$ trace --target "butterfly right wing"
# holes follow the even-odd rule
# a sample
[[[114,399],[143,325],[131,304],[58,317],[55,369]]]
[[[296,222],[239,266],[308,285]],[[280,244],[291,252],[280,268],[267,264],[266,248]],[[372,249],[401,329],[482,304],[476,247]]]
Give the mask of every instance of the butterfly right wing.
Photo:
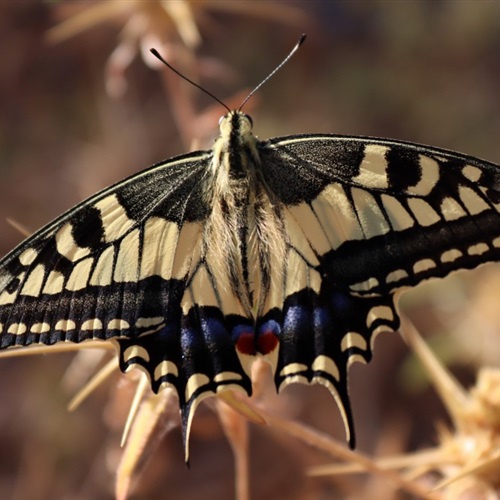
[[[285,263],[275,262],[275,268],[283,278],[269,294],[269,302],[259,321],[263,328],[275,332],[280,344],[275,376],[278,389],[292,382],[319,383],[329,388],[339,404],[350,443],[355,444],[347,387],[348,366],[354,361],[368,362],[371,358],[374,340],[378,332],[398,330],[399,319],[394,301],[395,292],[430,278],[443,277],[455,270],[473,268],[485,262],[500,260],[500,167],[491,163],[449,151],[390,140],[352,137],[307,135],[276,139],[261,143],[260,153],[263,182],[280,207],[288,242]]]

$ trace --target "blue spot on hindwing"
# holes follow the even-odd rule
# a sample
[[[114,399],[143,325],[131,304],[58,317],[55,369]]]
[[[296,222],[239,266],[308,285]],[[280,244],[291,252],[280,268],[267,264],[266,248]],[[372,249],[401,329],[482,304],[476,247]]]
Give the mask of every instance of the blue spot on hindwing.
[[[284,332],[296,332],[305,329],[309,328],[311,324],[311,320],[309,308],[299,305],[289,307],[286,311],[283,323],[283,328]]]
[[[332,316],[330,312],[327,308],[321,307],[316,307],[313,312],[313,321],[314,331],[318,333],[332,331]]]
[[[279,338],[281,330],[279,323],[273,319],[269,319],[260,325],[257,334],[256,345],[257,343],[258,351],[262,354],[268,354],[275,350],[279,342]]]
[[[260,326],[257,334],[258,336],[264,334],[271,333],[277,336],[279,336],[280,332],[281,332],[281,328],[279,324],[276,320],[272,319],[266,321],[262,324]]]
[[[232,339],[234,343],[237,343],[238,339],[243,335],[249,335],[249,334],[253,335],[254,331],[252,327],[250,325],[244,324],[239,324],[232,328],[231,335]]]
[[[330,300],[333,310],[340,312],[344,312],[350,309],[352,301],[351,296],[347,293],[342,292],[338,291],[334,291],[331,296],[331,300]]]

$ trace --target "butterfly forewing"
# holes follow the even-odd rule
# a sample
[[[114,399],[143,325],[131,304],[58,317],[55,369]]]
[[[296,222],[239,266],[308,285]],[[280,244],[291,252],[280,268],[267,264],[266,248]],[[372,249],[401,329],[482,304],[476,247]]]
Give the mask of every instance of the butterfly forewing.
[[[28,240],[3,260],[0,316],[2,347],[35,343],[52,344],[59,341],[81,341],[94,338],[135,337],[162,329],[165,324],[180,324],[187,280],[200,261],[201,231],[209,210],[201,191],[209,155],[194,154],[154,168],[103,192],[74,209]],[[144,349],[131,356],[130,349],[122,360],[123,364],[130,363],[144,353]],[[176,341],[180,346],[181,340],[178,333]],[[157,367],[148,365],[152,373]]]
[[[107,338],[119,336],[125,331],[135,334],[141,331],[148,318],[162,316],[162,305],[160,300],[144,300],[148,293],[147,280],[158,276],[169,280],[183,274],[171,265],[179,241],[179,225],[189,217],[189,224],[200,224],[206,216],[207,209],[201,198],[196,211],[174,202],[180,198],[184,200],[195,191],[203,173],[200,159],[190,160],[185,158],[170,165],[157,167],[102,192],[67,213],[23,243],[2,261],[2,289],[0,293],[0,319],[3,347],[14,345],[27,345],[34,342],[53,343],[62,340],[83,340],[87,338]]]
[[[263,152],[265,167],[263,173],[270,188],[290,206],[293,217],[304,233],[307,246],[322,256],[322,268],[334,282],[356,294],[388,293],[405,286],[413,286],[424,279],[444,276],[453,270],[474,267],[483,262],[497,260],[500,255],[500,171],[497,165],[447,151],[388,140],[331,136],[303,136],[273,140]]]

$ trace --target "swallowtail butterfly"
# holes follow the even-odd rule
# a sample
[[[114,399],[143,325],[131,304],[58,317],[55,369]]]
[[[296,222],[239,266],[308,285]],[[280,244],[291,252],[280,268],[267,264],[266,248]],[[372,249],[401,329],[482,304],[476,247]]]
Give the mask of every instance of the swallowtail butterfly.
[[[251,393],[250,367],[256,356],[264,356],[271,364],[277,389],[294,382],[323,384],[330,390],[339,405],[351,447],[355,440],[347,386],[348,366],[354,361],[369,362],[377,333],[397,330],[400,324],[395,304],[395,293],[426,280],[500,259],[500,166],[451,151],[392,140],[320,134],[308,134],[260,140],[252,134],[252,120],[239,109],[220,118],[220,133],[211,150],[194,152],[162,162],[102,191],[76,206],[23,242],[0,262],[0,348],[101,339],[116,342],[122,372],[138,366],[147,372],[154,392],[170,386],[178,392],[186,440],[195,406],[206,396],[230,389]]]

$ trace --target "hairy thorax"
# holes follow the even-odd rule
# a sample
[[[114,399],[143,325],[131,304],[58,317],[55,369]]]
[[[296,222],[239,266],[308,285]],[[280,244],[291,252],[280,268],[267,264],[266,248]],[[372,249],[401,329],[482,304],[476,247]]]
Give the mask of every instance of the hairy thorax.
[[[261,164],[258,152],[258,141],[251,133],[250,128],[246,129],[245,115],[240,114],[234,117],[230,134],[220,136],[214,148],[211,189],[207,194],[212,211],[204,231],[204,242],[207,256],[213,263],[211,267],[216,274],[215,278],[237,292],[242,305],[248,315],[255,318],[261,313],[272,285],[279,285],[283,273],[282,269],[285,255],[285,239],[279,205],[261,179],[260,170],[265,167]],[[275,283],[270,283],[272,275]]]

